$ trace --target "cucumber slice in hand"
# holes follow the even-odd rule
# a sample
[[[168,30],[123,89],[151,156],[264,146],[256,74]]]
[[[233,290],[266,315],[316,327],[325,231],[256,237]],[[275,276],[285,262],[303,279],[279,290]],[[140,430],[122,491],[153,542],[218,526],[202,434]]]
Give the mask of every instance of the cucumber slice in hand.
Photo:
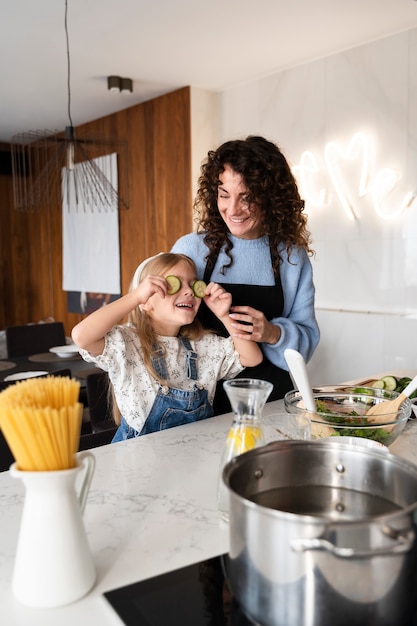
[[[202,280],[196,280],[193,285],[192,288],[195,296],[199,298],[203,298],[205,295],[207,287],[206,283]]]
[[[173,275],[166,276],[166,278],[168,285],[167,295],[173,295],[179,291],[181,286],[181,282],[179,278]]]

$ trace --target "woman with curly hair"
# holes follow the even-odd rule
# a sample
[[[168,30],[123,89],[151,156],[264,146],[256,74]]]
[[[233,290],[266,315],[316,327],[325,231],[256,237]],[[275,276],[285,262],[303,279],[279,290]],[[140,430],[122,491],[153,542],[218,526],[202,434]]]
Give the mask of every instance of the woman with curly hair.
[[[174,245],[171,251],[188,255],[196,264],[199,278],[207,282],[214,281],[226,288],[232,295],[230,316],[233,321],[234,336],[259,343],[264,357],[261,365],[245,369],[244,376],[270,380],[275,385],[269,401],[281,398],[293,387],[284,355],[285,348],[297,349],[309,362],[318,343],[320,335],[314,308],[314,287],[312,273],[310,239],[303,201],[300,197],[296,182],[288,163],[277,146],[263,137],[250,136],[245,139],[228,141],[209,153],[202,166],[197,195],[194,203],[197,225],[197,232],[184,235]],[[223,334],[224,330],[206,307],[201,307],[199,315],[205,326]],[[230,411],[230,405],[219,384],[214,405],[215,414]]]

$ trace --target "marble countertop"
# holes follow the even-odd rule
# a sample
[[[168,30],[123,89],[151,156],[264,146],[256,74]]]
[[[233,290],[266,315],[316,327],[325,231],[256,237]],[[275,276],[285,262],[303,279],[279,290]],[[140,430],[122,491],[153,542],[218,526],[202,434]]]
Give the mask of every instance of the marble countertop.
[[[91,592],[83,598],[65,607],[50,609],[30,609],[19,604],[12,594],[11,581],[24,496],[23,485],[7,472],[0,473],[0,606],[1,622],[10,626],[71,626],[89,623],[104,626],[120,626],[121,621],[103,596],[104,592],[212,557],[228,550],[228,526],[218,517],[216,495],[220,457],[232,418],[231,413],[189,425],[171,429],[136,439],[91,450],[96,459],[96,467],[84,515],[84,521],[97,573],[96,583]],[[392,444],[390,451],[417,464],[417,420],[411,420],[397,441]],[[283,400],[266,404],[264,411],[267,440],[271,440],[276,432],[273,414],[284,414]]]

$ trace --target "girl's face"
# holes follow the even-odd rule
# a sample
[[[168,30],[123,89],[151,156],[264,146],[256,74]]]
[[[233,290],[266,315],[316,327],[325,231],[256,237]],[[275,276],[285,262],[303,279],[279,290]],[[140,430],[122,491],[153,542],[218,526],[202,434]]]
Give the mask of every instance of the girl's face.
[[[247,201],[248,190],[243,181],[242,175],[234,171],[229,165],[225,165],[225,170],[219,176],[220,183],[218,187],[217,202],[219,211],[228,228],[232,235],[244,239],[255,239],[261,237],[260,210],[258,206],[254,204],[249,205]]]
[[[147,311],[152,320],[152,324],[156,333],[165,336],[176,336],[182,326],[192,323],[197,313],[201,303],[201,299],[195,296],[192,289],[193,284],[197,278],[196,274],[190,266],[185,261],[181,261],[164,273],[165,277],[171,275],[178,277],[181,282],[181,286],[178,292],[172,295],[167,295],[162,299],[159,294],[155,294],[147,301]]]

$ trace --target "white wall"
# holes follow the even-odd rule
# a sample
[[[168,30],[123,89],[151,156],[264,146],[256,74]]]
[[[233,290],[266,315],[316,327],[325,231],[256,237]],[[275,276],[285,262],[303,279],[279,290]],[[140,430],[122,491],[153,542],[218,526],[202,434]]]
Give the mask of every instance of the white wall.
[[[210,149],[215,149],[221,141],[220,136],[220,97],[218,93],[192,87],[191,90],[191,121],[192,183],[193,199],[196,194],[200,172],[201,164]]]
[[[261,134],[278,143],[293,167],[299,165],[302,151],[310,150],[318,161],[319,174],[306,173],[304,179],[296,172],[303,196],[308,192],[316,199],[321,188],[326,190],[327,204],[318,207],[309,202],[307,208],[316,256],[313,260],[316,289],[317,313],[322,335],[320,344],[309,366],[314,384],[324,384],[362,377],[396,368],[417,368],[417,199],[396,218],[385,219],[376,213],[372,191],[376,192],[383,217],[391,216],[409,191],[417,192],[417,29],[408,31],[223,92],[221,96],[221,141],[253,134]],[[356,220],[349,220],[336,193],[324,161],[324,147],[329,142],[335,142],[346,151],[352,138],[359,131],[366,134],[374,151],[374,158],[367,181],[367,193],[359,198],[358,187],[363,159],[359,144],[351,149],[351,159],[333,155],[332,163],[337,179],[356,214]],[[382,168],[388,168],[401,176],[390,194],[375,185]]]

